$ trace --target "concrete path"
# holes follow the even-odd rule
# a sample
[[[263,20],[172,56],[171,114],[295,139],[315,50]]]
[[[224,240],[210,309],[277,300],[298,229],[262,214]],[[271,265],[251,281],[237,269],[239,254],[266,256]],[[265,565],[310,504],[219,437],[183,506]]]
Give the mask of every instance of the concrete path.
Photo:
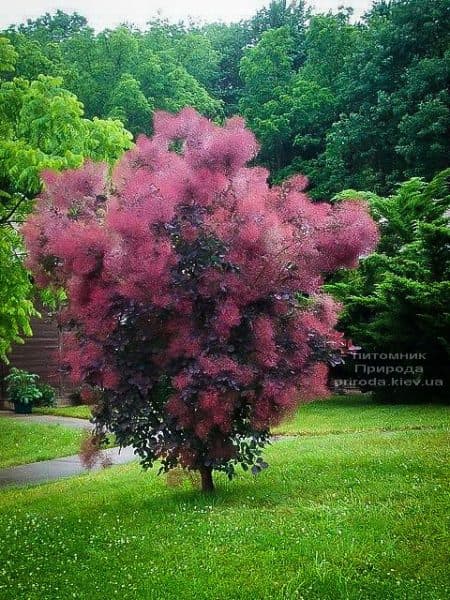
[[[90,470],[83,466],[78,455],[74,455],[45,461],[41,461],[18,466],[0,469],[0,486],[42,483],[85,473]],[[93,426],[88,420],[75,418],[49,415],[19,415],[9,411],[0,411],[0,418],[4,417],[38,423],[51,424],[58,424],[62,426],[81,428],[89,430]],[[124,464],[137,459],[131,446],[121,449],[116,447],[101,451],[99,459],[95,466],[91,470],[99,470],[107,466]],[[297,436],[273,436],[272,441],[294,438]]]
[[[0,487],[11,485],[19,485],[46,482],[63,478],[82,474],[90,471],[83,466],[78,455],[77,455],[57,459],[42,461],[14,467],[0,469]],[[107,466],[123,464],[130,462],[136,459],[134,452],[132,447],[125,447],[120,452],[119,448],[112,448],[101,451],[101,457],[94,467],[89,470],[99,470]]]

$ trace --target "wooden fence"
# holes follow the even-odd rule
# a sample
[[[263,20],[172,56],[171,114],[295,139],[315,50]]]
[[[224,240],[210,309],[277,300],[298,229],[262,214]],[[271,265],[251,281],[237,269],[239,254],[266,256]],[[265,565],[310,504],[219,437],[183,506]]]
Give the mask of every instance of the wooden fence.
[[[6,394],[4,377],[8,374],[10,367],[16,367],[39,375],[42,381],[50,384],[56,388],[59,401],[66,397],[70,388],[58,368],[58,359],[62,349],[61,335],[55,318],[41,311],[42,319],[33,318],[31,324],[34,336],[25,339],[25,343],[14,345],[12,352],[9,356],[10,366],[0,362],[0,405],[4,406],[6,399]]]

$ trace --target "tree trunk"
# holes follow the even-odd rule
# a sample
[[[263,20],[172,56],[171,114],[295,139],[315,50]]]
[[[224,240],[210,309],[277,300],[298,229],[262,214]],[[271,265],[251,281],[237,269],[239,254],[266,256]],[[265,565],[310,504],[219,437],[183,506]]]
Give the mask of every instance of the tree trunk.
[[[201,477],[201,486],[202,492],[210,493],[214,491],[214,485],[212,475],[212,468],[208,466],[202,466],[199,470]]]

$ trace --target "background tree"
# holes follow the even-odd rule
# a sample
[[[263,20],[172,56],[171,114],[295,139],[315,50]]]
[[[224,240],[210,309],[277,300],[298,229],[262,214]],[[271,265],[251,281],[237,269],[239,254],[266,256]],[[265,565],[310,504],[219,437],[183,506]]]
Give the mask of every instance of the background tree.
[[[293,40],[290,36],[287,28],[280,28],[265,32],[256,46],[248,49],[241,60],[240,71],[244,86],[239,104],[240,112],[245,116],[250,127],[261,141],[263,148],[260,159],[267,165],[277,170],[287,163],[287,154],[291,145],[290,140],[291,130],[288,114],[294,73],[293,68]]]
[[[231,116],[239,112],[238,104],[242,88],[242,83],[240,75],[240,62],[245,50],[252,43],[252,31],[246,22],[235,23],[227,24],[222,23],[205,25],[202,31],[207,38],[219,56],[218,63],[218,74],[215,86],[211,93],[221,99],[224,105],[224,111],[227,116]]]
[[[58,44],[72,37],[87,28],[87,19],[77,13],[68,14],[60,10],[56,10],[54,14],[46,13],[42,16],[35,19],[27,19],[26,24],[18,25],[17,30],[26,36],[30,36],[44,43],[54,42]]]
[[[359,39],[359,29],[350,23],[351,9],[342,9],[335,14],[315,15],[310,18],[308,27],[305,32],[305,59],[300,72],[303,78],[314,81],[319,85],[336,93],[338,92],[340,81],[339,76],[344,70],[346,62],[354,51]]]
[[[40,173],[44,168],[61,169],[81,165],[85,157],[105,161],[114,161],[131,143],[131,136],[118,121],[105,121],[95,118],[91,121],[83,118],[83,108],[74,95],[62,88],[60,79],[42,76],[31,82],[18,77],[10,81],[0,81],[0,300],[0,358],[5,360],[12,343],[19,341],[21,334],[27,335],[31,333],[29,322],[30,317],[37,314],[33,309],[31,280],[23,265],[24,249],[18,227],[32,208],[33,198],[41,189]],[[0,71],[7,72],[12,69],[15,55],[7,44],[1,43],[3,62]]]
[[[396,151],[405,161],[405,174],[409,176],[414,174],[429,177],[436,171],[442,169],[448,165],[450,131],[450,49],[440,58],[424,58],[406,70],[404,77],[404,84],[392,98],[395,112],[401,116],[398,127],[399,135]]]
[[[420,363],[425,373],[415,375],[415,387],[390,386],[373,390],[376,396],[394,401],[409,398],[429,400],[448,397],[448,366],[450,358],[450,232],[449,224],[450,194],[450,169],[436,176],[429,184],[415,177],[402,184],[394,195],[386,198],[366,193],[358,193],[351,190],[338,195],[338,199],[350,197],[364,197],[369,200],[372,213],[380,225],[382,235],[377,251],[362,261],[357,271],[341,273],[326,289],[345,302],[339,325],[342,331],[369,352],[407,355],[421,353],[426,354],[426,362]],[[442,384],[430,385],[431,380],[441,380]],[[412,362],[404,361],[406,366]]]
[[[313,15],[302,1],[274,0],[249,19],[230,24],[170,24],[163,20],[151,20],[144,31],[124,26],[96,33],[80,15],[57,12],[5,31],[18,55],[16,74],[33,81],[40,74],[63,77],[63,87],[74,93],[84,105],[87,118],[119,116],[134,134],[149,130],[148,113],[160,109],[175,111],[190,105],[214,120],[242,112],[263,145],[258,161],[270,167],[274,182],[297,172],[307,172],[311,180],[311,193],[315,198],[328,197],[346,188],[369,189],[383,195],[393,191],[397,182],[416,175],[429,179],[448,164],[449,144],[448,51],[450,40],[448,0],[378,0],[359,23],[350,23],[350,10],[341,9],[336,13]]]
[[[13,343],[21,343],[23,334],[28,336],[32,334],[29,321],[32,316],[38,316],[38,312],[34,308],[32,298],[33,287],[30,279],[23,265],[23,258],[24,254],[23,241],[15,229],[0,223],[0,360],[8,362],[7,355]]]
[[[147,99],[141,89],[140,84],[131,74],[124,73],[111,93],[109,101],[111,106],[108,114],[109,118],[114,118],[118,119],[136,136],[149,130],[151,117],[153,110],[153,106]]]
[[[293,41],[292,54],[293,65],[296,70],[302,65],[306,58],[306,37],[307,23],[311,13],[304,0],[271,0],[269,4],[258,11],[249,21],[249,26],[252,33],[252,39],[253,43],[257,43],[266,31],[278,29],[283,27],[289,32],[289,36]]]
[[[62,319],[69,333],[65,360],[73,379],[94,389],[99,399],[94,415],[98,433],[113,431],[122,446],[132,444],[146,468],[159,458],[165,471],[179,464],[200,471],[204,491],[213,489],[212,469],[233,475],[237,463],[256,472],[266,465],[258,455],[268,438],[269,428],[297,405],[302,397],[326,393],[327,362],[338,362],[343,348],[342,336],[333,331],[338,307],[320,290],[324,275],[340,267],[355,267],[359,256],[373,248],[377,238],[376,228],[362,204],[353,200],[336,205],[312,204],[304,192],[307,179],[298,176],[281,187],[268,188],[266,170],[246,167],[259,146],[240,118],[230,119],[221,129],[189,108],[177,115],[156,113],[153,139],[140,137],[135,148],[126,153],[112,174],[112,189],[104,167],[87,164],[84,168],[45,176],[45,190],[39,199],[36,212],[24,229],[30,256],[29,264],[39,284],[65,286],[70,300]]]
[[[221,112],[220,100],[212,98],[202,82],[215,86],[217,54],[207,37],[161,21],[151,21],[148,31],[143,32],[124,26],[96,33],[80,21],[78,14],[66,15],[57,12],[53,20],[49,15],[5,32],[19,53],[17,74],[34,80],[40,74],[63,77],[64,87],[75,94],[83,104],[88,117],[107,117],[114,106],[114,114],[120,114],[127,119],[127,126],[134,132],[149,131],[149,120],[142,129],[144,116],[150,107],[177,110],[188,104],[194,106],[209,116],[215,116]],[[124,108],[117,104],[117,96],[128,97],[133,86],[138,93],[134,108],[124,115]],[[138,82],[131,84],[131,76]],[[197,69],[196,77],[190,74]]]
[[[210,39],[200,30],[191,32],[188,31],[177,40],[175,44],[175,53],[178,58],[188,73],[198,81],[204,88],[210,92],[217,89],[217,81],[219,74],[219,64],[220,54],[214,47]]]
[[[13,46],[8,39],[4,37],[0,37],[0,76],[4,77],[5,73],[9,73],[14,71],[18,56],[16,51]]]
[[[357,28],[349,23],[350,11],[341,11],[336,14],[318,15],[312,16],[305,32],[305,61],[294,77],[284,105],[285,117],[289,123],[290,135],[289,145],[292,149],[285,154],[287,159],[275,178],[279,180],[296,172],[307,172],[314,182],[314,194],[319,197],[322,192],[321,184],[324,178],[324,171],[320,158],[326,147],[326,136],[333,124],[338,118],[343,108],[339,98],[339,75],[342,71],[345,63],[354,48],[357,38]]]
[[[62,88],[62,79],[40,76],[37,80],[30,82],[21,78],[0,83],[1,140],[0,145],[0,180],[3,193],[3,222],[17,195],[22,198],[22,209],[29,210],[29,204],[41,187],[39,175],[42,170],[47,168],[60,169],[82,165],[84,157],[89,157],[95,160],[105,160],[114,161],[123,150],[131,146],[131,137],[119,121],[103,121],[95,118],[91,120],[83,118],[83,107],[74,95]],[[105,145],[105,136],[109,139]],[[8,195],[12,200],[7,201]]]
[[[4,190],[0,190],[0,360],[7,361],[7,354],[10,350],[12,342],[20,342],[22,334],[31,335],[29,321],[31,317],[38,314],[35,310],[31,298],[32,284],[23,266],[22,257],[23,247],[21,238],[14,227],[10,227],[10,222],[13,218],[15,207],[21,202],[21,196],[13,197]],[[16,61],[18,56],[13,47],[6,38],[0,38],[0,77],[14,71]],[[3,136],[6,131],[2,131]]]
[[[17,54],[17,59],[15,66],[14,74],[9,77],[18,76],[31,80],[37,79],[39,75],[59,76],[63,74],[67,75],[69,68],[64,64],[60,45],[52,42],[47,43],[41,42],[26,34],[14,31],[6,31],[5,34],[14,48]]]
[[[429,79],[431,74],[424,63],[422,69],[418,66],[422,60],[433,58],[439,62],[444,59],[450,43],[450,6],[446,0],[410,0],[406,2],[398,0],[391,2],[378,1],[366,17],[351,56],[347,58],[340,76],[340,102],[342,115],[331,127],[327,135],[326,149],[321,159],[323,182],[318,180],[322,193],[333,193],[343,188],[369,189],[383,194],[393,190],[396,183],[411,175],[421,175],[428,178],[448,163],[448,137],[443,142],[446,128],[443,123],[448,105],[448,97],[441,90],[448,87],[450,81],[436,72],[434,84]],[[410,153],[408,144],[420,144],[421,139],[431,150],[433,160],[421,162]],[[412,91],[411,104],[404,100]],[[405,135],[410,139],[406,144]],[[437,121],[433,128],[433,118]]]

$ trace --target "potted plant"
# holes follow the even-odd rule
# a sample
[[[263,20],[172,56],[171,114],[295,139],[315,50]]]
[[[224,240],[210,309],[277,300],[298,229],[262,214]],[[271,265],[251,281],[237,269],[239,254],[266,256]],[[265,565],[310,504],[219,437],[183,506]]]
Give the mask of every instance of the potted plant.
[[[21,414],[28,414],[32,412],[32,404],[42,398],[42,391],[38,383],[39,376],[17,368],[11,368],[9,375],[5,379],[7,383],[7,393],[9,401],[14,404],[15,412]]]

